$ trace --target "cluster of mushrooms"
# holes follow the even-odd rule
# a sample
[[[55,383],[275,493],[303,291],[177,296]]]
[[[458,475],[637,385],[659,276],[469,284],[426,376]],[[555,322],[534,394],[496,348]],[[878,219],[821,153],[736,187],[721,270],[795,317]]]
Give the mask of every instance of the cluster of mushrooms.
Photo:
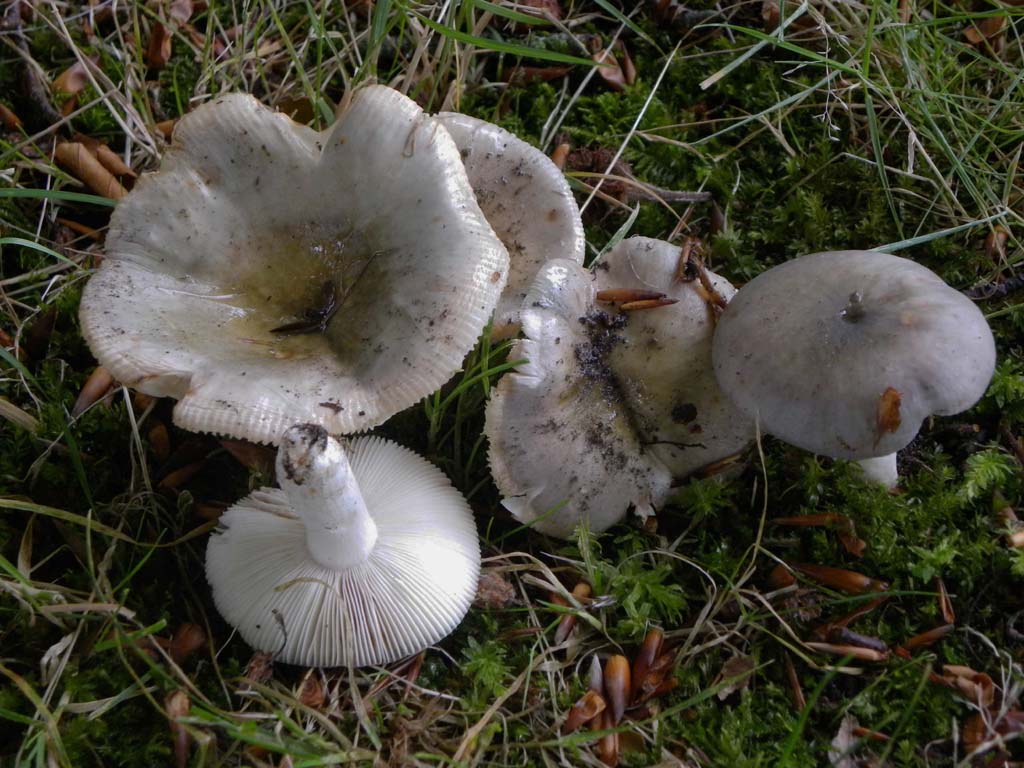
[[[437,642],[459,624],[475,593],[481,558],[472,511],[443,474],[426,460],[389,441],[360,435],[448,382],[489,321],[497,339],[519,334],[510,358],[527,361],[500,381],[485,414],[491,466],[506,509],[540,531],[568,538],[579,524],[602,531],[633,510],[645,516],[665,503],[675,483],[748,447],[759,428],[805,449],[862,462],[869,477],[895,483],[895,457],[928,415],[958,412],[979,399],[994,369],[994,340],[979,310],[927,269],[893,255],[848,251],[803,257],[761,275],[739,291],[670,244],[637,236],[623,241],[587,270],[580,213],[561,171],[540,152],[496,126],[456,113],[429,115],[392,88],[361,88],[333,126],[320,133],[275,113],[248,95],[224,95],[182,118],[158,173],[147,175],[113,212],[105,259],[82,295],[81,326],[94,355],[118,380],[149,395],[175,397],[174,422],[184,428],[277,445],[277,488],[262,488],[226,511],[207,548],[207,574],[218,609],[250,645],[284,662],[320,666],[388,664]]]

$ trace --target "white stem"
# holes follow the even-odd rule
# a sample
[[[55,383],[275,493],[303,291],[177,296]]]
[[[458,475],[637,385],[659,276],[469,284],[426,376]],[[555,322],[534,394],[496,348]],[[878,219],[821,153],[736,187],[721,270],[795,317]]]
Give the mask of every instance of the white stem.
[[[888,488],[894,488],[898,482],[897,460],[896,452],[883,456],[856,461],[861,469],[866,480],[884,485]]]
[[[293,508],[305,525],[308,550],[314,561],[326,568],[337,570],[345,570],[366,560],[373,548],[377,537],[377,528],[368,510],[345,453],[338,441],[330,437],[321,426],[306,424],[290,428],[283,436],[277,459],[278,482]]]

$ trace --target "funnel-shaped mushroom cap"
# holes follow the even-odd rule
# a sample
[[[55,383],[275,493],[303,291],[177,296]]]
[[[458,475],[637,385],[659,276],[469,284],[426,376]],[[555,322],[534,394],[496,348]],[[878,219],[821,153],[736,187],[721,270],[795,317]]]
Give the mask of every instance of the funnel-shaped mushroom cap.
[[[487,122],[456,113],[440,113],[436,117],[450,133],[460,149],[470,181],[482,211],[509,252],[510,262],[508,282],[495,312],[493,332],[497,338],[513,335],[519,328],[521,307],[531,283],[544,262],[558,257],[582,264],[585,251],[584,233],[578,207],[562,172],[546,155],[502,128]]]
[[[714,366],[721,387],[740,409],[759,419],[765,430],[795,445],[830,457],[856,459],[884,456],[904,447],[916,434],[923,420],[931,414],[949,415],[967,409],[983,395],[994,369],[995,343],[983,315],[973,303],[926,268],[904,258],[871,251],[837,251],[804,256],[764,272],[741,289],[720,318],[713,345]]]
[[[254,649],[274,653],[281,662],[317,666],[384,664],[422,650],[450,633],[466,613],[475,594],[480,558],[476,531],[470,508],[440,470],[406,449],[379,438],[356,438],[344,448],[317,425],[301,425],[285,432],[278,457],[278,476],[282,490],[262,488],[225,512],[207,550],[207,574],[218,610]]]
[[[293,422],[316,422],[337,433],[370,428],[436,389],[456,371],[493,311],[507,276],[507,254],[478,207],[456,147],[448,133],[407,98],[389,88],[374,86],[359,91],[349,109],[327,130],[318,134],[242,95],[220,97],[183,118],[159,172],[144,178],[113,212],[105,260],[84,291],[81,312],[82,330],[95,356],[118,379],[149,394],[179,398],[174,421],[187,429],[222,433],[259,442],[273,442]]]
[[[711,345],[716,321],[705,290],[699,280],[680,281],[677,277],[681,248],[668,242],[641,237],[626,239],[606,254],[595,274],[597,289],[632,289],[654,291],[677,301],[672,305],[628,313],[628,323],[623,332],[624,342],[612,348],[609,359],[647,450],[659,458],[677,478],[684,478],[698,469],[742,450],[754,440],[754,422],[735,408],[717,385],[711,361]],[[736,291],[726,279],[707,271],[712,287],[727,301]]]
[[[644,451],[607,361],[609,349],[620,341],[616,319],[594,306],[593,275],[575,262],[554,259],[543,266],[527,296],[522,315],[524,338],[510,352],[510,360],[527,359],[528,363],[502,378],[487,408],[485,429],[490,442],[489,461],[505,507],[518,519],[543,532],[564,538],[570,537],[576,524],[584,520],[593,531],[603,531],[623,518],[631,504],[644,515],[666,498],[672,480],[668,471],[656,458]]]

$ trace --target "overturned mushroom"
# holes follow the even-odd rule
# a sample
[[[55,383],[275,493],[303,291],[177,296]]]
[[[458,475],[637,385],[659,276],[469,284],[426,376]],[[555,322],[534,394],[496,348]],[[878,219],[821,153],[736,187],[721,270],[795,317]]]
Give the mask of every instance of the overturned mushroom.
[[[673,477],[680,478],[744,448],[753,438],[753,423],[734,409],[719,390],[711,368],[710,348],[715,318],[703,285],[676,279],[681,249],[666,242],[632,237],[612,249],[592,273],[568,262],[552,261],[542,269],[523,307],[524,340],[510,352],[513,359],[525,358],[530,362],[502,379],[488,408],[486,430],[491,443],[490,463],[505,506],[517,517],[544,532],[567,537],[582,519],[597,532],[622,519],[631,503],[641,515],[665,501]],[[725,298],[734,292],[726,280],[707,272],[713,290]]]
[[[623,343],[613,346],[608,359],[646,450],[662,461],[676,478],[684,478],[703,467],[744,449],[754,438],[754,423],[734,407],[718,386],[711,363],[711,347],[715,324],[715,308],[711,296],[696,276],[680,274],[680,248],[668,242],[642,237],[631,237],[608,252],[595,272],[595,287],[600,291],[626,290],[649,291],[661,297],[650,301],[651,311],[620,305],[628,314]],[[725,279],[705,269],[710,289],[724,303],[736,292],[732,285]]]
[[[580,522],[600,532],[622,519],[631,505],[646,515],[666,498],[671,484],[671,475],[660,461],[644,450],[607,360],[610,348],[620,343],[623,320],[595,306],[593,275],[575,262],[557,259],[544,264],[527,296],[521,316],[525,337],[513,347],[509,358],[529,361],[501,380],[487,408],[485,429],[490,442],[489,460],[495,481],[504,498],[502,503],[516,518],[545,533],[568,539]]]
[[[211,536],[205,565],[217,608],[251,646],[287,663],[321,666],[384,664],[418,652],[449,634],[464,616],[474,596],[479,572],[479,547],[472,514],[465,501],[436,467],[404,448],[378,438],[357,438],[344,447],[317,424],[292,426],[283,436],[277,459],[277,474],[281,489],[262,488],[223,513],[220,531]]]
[[[764,272],[739,291],[722,316],[713,343],[714,367],[722,389],[744,413],[759,420],[765,431],[802,448],[831,457],[860,460],[869,478],[891,486],[897,483],[896,452],[911,441],[927,416],[955,414],[972,406],[984,393],[995,367],[995,347],[991,332],[979,308],[925,267],[904,258],[871,251],[837,251],[804,256]]]
[[[521,307],[534,276],[545,261],[556,258],[568,259],[583,264],[585,241],[579,210],[561,170],[543,153],[496,125],[458,113],[440,113],[435,118],[449,131],[459,148],[471,183],[482,211],[509,252],[510,262],[508,282],[496,309],[493,330],[495,338],[507,337],[518,332]]]
[[[309,421],[343,433],[372,427],[442,385],[457,368],[491,315],[507,276],[507,253],[481,213],[455,145],[445,129],[396,91],[375,85],[359,91],[347,111],[327,130],[319,134],[239,94],[219,98],[182,118],[159,172],[143,178],[113,213],[105,260],[84,291],[81,310],[82,331],[98,360],[118,379],[148,394],[179,398],[173,417],[181,427],[273,443],[290,424]]]

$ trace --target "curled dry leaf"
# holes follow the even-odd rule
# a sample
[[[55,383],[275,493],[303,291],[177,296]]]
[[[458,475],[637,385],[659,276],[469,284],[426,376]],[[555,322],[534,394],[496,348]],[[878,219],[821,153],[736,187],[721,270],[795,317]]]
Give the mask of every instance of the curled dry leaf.
[[[311,669],[303,676],[296,698],[303,705],[310,708],[319,710],[324,705],[326,698],[326,689],[319,675],[315,670]]]
[[[176,690],[167,697],[165,704],[174,746],[175,761],[177,768],[185,768],[188,763],[188,757],[191,738],[186,728],[178,719],[188,716],[190,709],[190,701],[188,695],[183,690]]]
[[[556,630],[554,639],[557,644],[564,642],[569,636],[577,622],[577,616],[573,613],[566,613],[560,620]],[[589,600],[591,593],[591,588],[588,583],[581,581],[573,588],[572,593],[577,602],[584,603]]]
[[[946,624],[954,624],[956,620],[955,614],[949,594],[941,577],[936,577],[935,583],[941,615]]]
[[[56,145],[54,151],[56,161],[93,191],[102,196],[111,199],[118,200],[127,195],[127,191],[108,169],[79,142],[64,142]]]
[[[621,68],[626,85],[633,85],[636,81],[637,72],[634,64],[623,41],[621,39],[617,42],[616,49],[621,60]]]
[[[78,133],[72,139],[84,145],[108,171],[117,176],[127,176],[135,179],[138,175],[122,160],[120,156],[104,143],[91,137]]]
[[[630,702],[636,701],[639,694],[641,685],[654,662],[661,653],[664,639],[663,632],[659,629],[655,628],[648,631],[642,644],[634,658],[634,662],[631,673]]]
[[[560,170],[564,170],[571,147],[570,143],[562,142],[557,145],[551,156],[552,163]]]
[[[77,107],[77,97],[90,82],[84,60],[79,60],[63,72],[53,81],[52,88],[54,95],[62,98],[61,114],[66,117]],[[88,60],[94,65],[98,65],[99,57],[92,57]]]
[[[168,17],[179,24],[184,24],[189,21],[194,11],[194,5],[192,0],[173,0],[168,9]]]
[[[258,652],[254,653],[247,665],[244,675],[245,679],[250,682],[256,684],[263,684],[271,679],[273,672],[273,653],[267,652]]]
[[[1003,225],[995,225],[985,239],[984,246],[986,254],[989,258],[998,263],[1004,262],[1006,258],[1006,246],[1009,236],[1009,232]]]
[[[872,662],[882,662],[888,660],[890,653],[852,645],[842,645],[814,642],[805,642],[807,647],[818,652],[841,657],[850,657],[858,660]]]
[[[6,129],[11,131],[19,129],[22,125],[22,121],[11,109],[0,103],[0,121]]]
[[[876,411],[876,445],[886,433],[895,433],[901,425],[900,408],[902,394],[891,386],[885,389],[878,401]]]
[[[875,650],[881,653],[887,653],[889,649],[886,643],[878,638],[857,633],[844,626],[835,626],[830,629],[827,635],[827,639],[831,643],[839,645],[852,645]]]
[[[146,58],[147,64],[152,68],[158,70],[164,68],[172,54],[172,43],[173,37],[171,32],[162,22],[154,22],[150,34]]]
[[[175,631],[166,649],[174,662],[180,665],[191,655],[200,649],[206,642],[206,635],[202,627],[194,623],[186,622],[179,626]]]
[[[1005,46],[1005,33],[1007,25],[1007,15],[996,15],[983,18],[964,30],[964,38],[971,44],[982,50],[990,51],[994,55],[1001,53]]]
[[[796,583],[796,578],[791,571],[786,565],[779,563],[770,572],[768,578],[768,583],[771,588],[775,590],[781,589],[792,586]]]
[[[570,733],[592,720],[604,711],[607,705],[603,697],[597,691],[590,690],[572,706],[562,729],[564,733]]]
[[[110,373],[102,366],[97,366],[87,379],[71,410],[72,417],[78,417],[94,404],[106,395],[114,385],[114,380]]]
[[[887,590],[889,586],[886,582],[874,579],[858,572],[826,566],[810,564],[792,564],[792,568],[796,570],[824,586],[851,594],[862,594]]]
[[[629,701],[631,689],[631,672],[628,659],[623,655],[616,654],[610,657],[605,664],[604,673],[604,685],[607,698],[612,714],[612,722],[616,725],[621,721]]]
[[[619,746],[618,733],[613,732],[601,737],[597,749],[598,756],[602,763],[613,768],[619,764]],[[606,730],[614,727],[613,716],[610,710],[606,709],[600,717],[592,721],[592,730]]]
[[[805,709],[807,703],[799,679],[795,666],[789,653],[785,653],[784,656],[786,671],[787,682],[789,687],[789,696],[795,712],[800,713]]]
[[[916,635],[906,640],[901,646],[906,650],[912,650],[918,648],[929,646],[951,633],[955,628],[954,624],[945,624]]]
[[[748,687],[756,664],[750,656],[744,655],[737,655],[726,660],[721,669],[712,682],[712,687],[727,683],[716,693],[718,700],[723,701],[731,695]]]
[[[614,53],[610,50],[604,49],[599,38],[591,38],[590,46],[592,53],[591,59],[598,64],[598,72],[607,85],[614,91],[619,92],[625,90],[627,83],[625,75]]]

